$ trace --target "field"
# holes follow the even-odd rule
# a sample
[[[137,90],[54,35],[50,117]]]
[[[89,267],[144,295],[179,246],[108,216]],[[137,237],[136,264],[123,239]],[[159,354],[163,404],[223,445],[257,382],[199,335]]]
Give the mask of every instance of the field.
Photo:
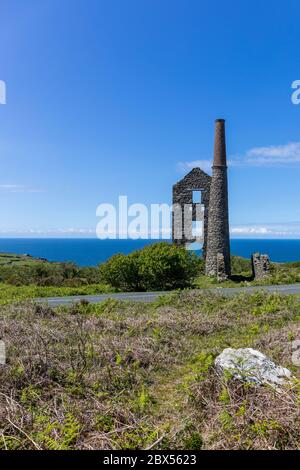
[[[250,260],[232,257],[233,278],[221,284],[201,274],[201,266],[189,289],[175,291],[151,305],[110,300],[94,305],[85,302],[69,307],[60,307],[54,310],[47,306],[34,304],[33,299],[38,297],[98,294],[117,291],[102,279],[100,268],[81,268],[71,263],[50,263],[45,260],[11,254],[0,254],[0,339],[5,342],[7,362],[0,367],[0,449],[269,449],[300,449],[300,426],[299,405],[300,399],[299,370],[292,360],[292,341],[300,338],[300,298],[260,292],[252,295],[242,294],[230,299],[208,292],[203,296],[195,288],[246,286],[253,284]],[[213,366],[215,357],[226,347],[251,347],[268,355],[277,363],[290,368],[294,375],[293,385],[280,393],[265,387],[250,387],[226,377],[218,376]],[[262,284],[280,284],[300,282],[300,263],[272,264],[272,275]]]
[[[299,380],[299,368],[292,363],[291,342],[300,336],[300,298],[260,292],[250,296],[240,295],[230,299],[210,294],[203,296],[192,290],[174,293],[152,304],[143,304],[113,301],[92,305],[84,302],[70,308],[51,309],[29,301],[1,306],[0,337],[5,341],[7,352],[7,364],[0,367],[0,449],[249,449],[300,449],[299,381],[295,379],[292,387],[279,393],[269,388],[246,386],[227,377],[218,377],[213,366],[214,358],[226,347],[254,347],[271,357],[276,363],[287,366]]]
[[[10,265],[14,264],[19,265],[27,265],[35,261],[34,260],[34,259],[29,256],[25,255],[19,255],[11,253],[0,253],[0,265]]]
[[[0,254],[0,305],[33,298],[57,296],[83,295],[108,293],[115,291],[112,287],[101,281],[98,272],[98,268],[80,268],[72,263],[52,263],[42,259],[36,259],[26,255],[4,254]]]

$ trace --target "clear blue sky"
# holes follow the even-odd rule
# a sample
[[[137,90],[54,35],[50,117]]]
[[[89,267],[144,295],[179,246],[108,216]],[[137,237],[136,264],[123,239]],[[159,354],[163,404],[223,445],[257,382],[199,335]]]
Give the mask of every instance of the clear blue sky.
[[[152,203],[171,202],[171,186],[196,162],[202,161],[204,167],[212,157],[214,118],[226,118],[230,189],[230,219],[234,236],[300,236],[300,107],[291,103],[291,83],[300,78],[299,2],[293,1],[266,1],[131,0],[2,0],[0,6],[0,78],[7,84],[7,105],[0,105],[0,231],[2,235],[21,233],[67,233],[71,230],[94,230],[97,222],[95,212],[97,205],[103,202],[116,203],[118,195],[128,195],[129,202]]]

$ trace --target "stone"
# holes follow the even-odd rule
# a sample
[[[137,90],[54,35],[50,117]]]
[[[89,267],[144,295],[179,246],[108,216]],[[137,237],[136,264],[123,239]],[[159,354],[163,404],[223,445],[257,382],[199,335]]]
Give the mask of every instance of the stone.
[[[218,253],[217,256],[217,278],[218,282],[222,282],[227,280],[228,278],[226,271],[225,261],[223,253]]]
[[[269,276],[270,272],[271,265],[270,264],[270,260],[269,256],[265,254],[261,255],[260,253],[255,253],[251,255],[253,279],[258,280],[262,280]]]
[[[228,278],[231,274],[230,245],[229,227],[228,193],[227,170],[225,133],[225,121],[217,118],[215,126],[215,135],[214,158],[212,170],[212,179],[211,181],[208,220],[207,249],[205,268],[206,275],[211,276],[218,276],[218,253],[222,254],[224,258],[225,272]]]
[[[6,361],[6,353],[5,344],[3,340],[0,340],[0,365],[5,365]]]
[[[259,351],[249,348],[240,349],[226,348],[215,360],[215,366],[217,371],[223,373],[227,371],[231,373],[233,377],[246,383],[250,383],[258,385],[269,385],[276,388],[291,382],[292,375],[290,371],[284,367],[278,366],[269,358]]]
[[[188,248],[195,242],[202,244],[202,253],[205,264],[205,274],[209,276],[216,276],[220,281],[229,278],[231,273],[228,197],[227,164],[226,156],[225,119],[217,119],[215,123],[215,134],[214,157],[211,177],[199,168],[194,168],[181,180],[176,183],[173,187],[172,234],[172,239],[174,244]],[[202,224],[203,229],[201,235],[195,235],[193,231],[194,223]],[[193,199],[193,191],[201,191],[201,202],[196,203]]]
[[[187,248],[194,242],[199,241],[202,245],[202,253],[204,260],[206,255],[208,220],[208,211],[211,181],[211,177],[199,168],[193,168],[187,175],[173,186],[173,195],[172,202],[173,206],[172,219],[172,241],[178,246],[183,246]],[[203,234],[200,241],[197,237],[193,236],[193,221],[203,222]],[[193,191],[201,191],[201,203],[193,203]]]

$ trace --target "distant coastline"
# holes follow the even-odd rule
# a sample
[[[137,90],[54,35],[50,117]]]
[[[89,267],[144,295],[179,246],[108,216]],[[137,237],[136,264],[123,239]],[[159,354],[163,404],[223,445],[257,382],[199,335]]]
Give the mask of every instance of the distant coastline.
[[[101,240],[90,238],[70,238],[66,239],[58,238],[0,238],[0,252],[5,253],[28,254],[34,257],[44,258],[50,261],[71,261],[81,266],[94,266],[107,260],[108,258],[117,253],[123,253],[127,254],[144,246],[159,241],[157,240]],[[251,253],[256,252],[266,253],[270,255],[272,261],[279,262],[288,262],[300,260],[300,239],[253,239],[231,239],[231,251],[233,255],[241,256],[250,259]]]

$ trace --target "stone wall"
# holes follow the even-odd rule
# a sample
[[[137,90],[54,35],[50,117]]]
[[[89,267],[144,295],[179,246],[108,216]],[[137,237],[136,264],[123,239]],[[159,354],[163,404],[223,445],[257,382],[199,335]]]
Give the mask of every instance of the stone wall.
[[[269,276],[270,272],[270,260],[269,256],[265,254],[255,253],[253,253],[251,258],[252,262],[252,266],[253,278],[256,280],[261,280]]]
[[[195,168],[181,180],[173,186],[173,192],[172,237],[174,243],[180,246],[187,246],[195,241],[199,241],[203,244],[202,253],[204,259],[206,255],[208,220],[208,210],[210,194],[211,177],[204,172],[199,168]],[[203,221],[203,236],[201,240],[192,235],[192,221]],[[201,203],[193,203],[193,191],[201,191]],[[181,214],[180,218],[177,214]]]
[[[220,281],[230,277],[231,271],[228,202],[228,190],[225,133],[225,119],[217,119],[215,125],[214,159],[212,169],[212,178],[199,168],[195,168],[184,178],[173,186],[173,206],[172,237],[175,244],[186,247],[195,241],[201,241],[203,245],[203,257],[205,261],[205,271],[207,276],[216,276]],[[203,236],[195,238],[192,233],[192,227],[193,221],[203,221]],[[193,193],[196,189],[202,191],[202,199],[200,204],[193,203]]]

